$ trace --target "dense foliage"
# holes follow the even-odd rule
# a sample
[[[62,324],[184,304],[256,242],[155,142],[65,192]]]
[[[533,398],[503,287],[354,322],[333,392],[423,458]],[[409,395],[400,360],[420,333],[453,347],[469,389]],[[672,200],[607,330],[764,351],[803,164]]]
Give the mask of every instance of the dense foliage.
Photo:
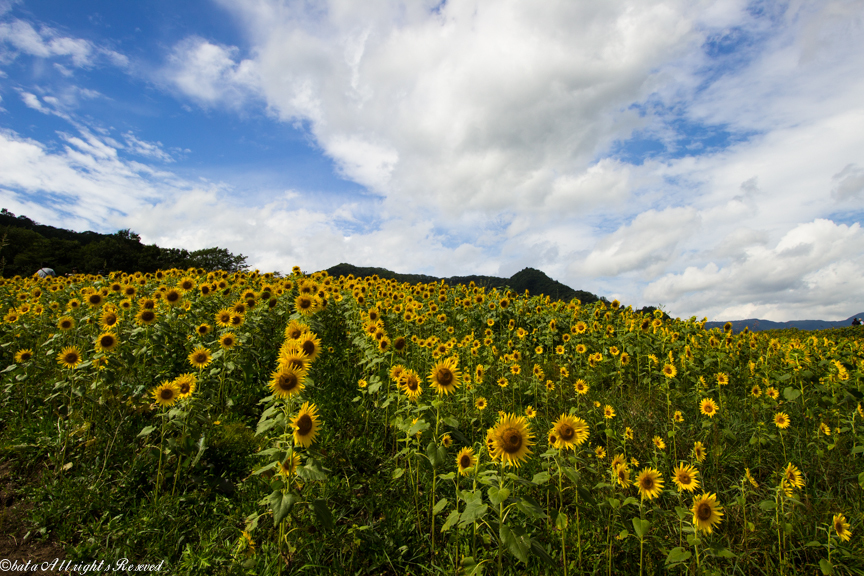
[[[864,431],[862,338],[859,331],[727,333],[697,323],[641,314],[613,303],[566,303],[471,285],[407,284],[392,280],[294,272],[288,277],[191,269],[143,274],[2,280],[0,299],[5,314],[0,329],[3,400],[0,406],[0,455],[23,477],[39,477],[26,488],[34,534],[63,543],[70,559],[165,560],[172,574],[461,574],[691,573],[792,574],[864,573]]]

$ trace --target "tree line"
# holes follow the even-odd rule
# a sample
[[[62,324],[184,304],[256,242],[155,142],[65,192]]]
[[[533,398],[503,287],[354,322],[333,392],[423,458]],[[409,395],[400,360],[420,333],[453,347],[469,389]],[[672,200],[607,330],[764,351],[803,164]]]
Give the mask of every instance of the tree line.
[[[159,269],[196,267],[209,271],[215,270],[236,271],[247,269],[246,256],[233,254],[227,249],[216,247],[193,251],[174,248],[163,248],[153,244],[143,244],[139,235],[128,229],[121,230],[113,234],[102,234],[90,231],[78,232],[40,224],[25,216],[17,216],[4,208],[0,212],[0,274],[5,277],[32,275],[42,267],[52,268],[58,275],[73,273],[101,274],[112,271],[133,272],[154,272]]]

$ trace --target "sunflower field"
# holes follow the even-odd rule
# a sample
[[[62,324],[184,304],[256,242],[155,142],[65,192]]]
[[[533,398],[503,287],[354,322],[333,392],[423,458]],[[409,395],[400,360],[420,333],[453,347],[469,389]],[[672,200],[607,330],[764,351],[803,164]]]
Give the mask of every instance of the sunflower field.
[[[403,284],[390,280],[303,274],[296,266],[291,275],[170,270],[149,274],[2,279],[0,339],[0,460],[22,480],[32,538],[59,542],[70,560],[165,562],[170,574],[864,574],[864,349],[861,329],[743,333],[704,330],[704,322],[641,314],[614,302],[585,305],[467,285]]]

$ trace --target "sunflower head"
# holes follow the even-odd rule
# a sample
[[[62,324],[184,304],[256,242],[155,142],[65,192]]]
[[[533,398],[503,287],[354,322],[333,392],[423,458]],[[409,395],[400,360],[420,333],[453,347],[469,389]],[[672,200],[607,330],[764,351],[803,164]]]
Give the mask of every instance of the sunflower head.
[[[679,492],[684,490],[689,491],[693,491],[700,486],[698,478],[699,472],[692,466],[681,463],[673,469],[673,481],[676,485]]]
[[[57,358],[59,364],[68,369],[73,369],[79,365],[82,361],[81,350],[76,346],[69,346],[62,349]]]
[[[717,411],[718,407],[716,403],[713,399],[709,398],[704,398],[700,403],[700,412],[708,417],[713,418]]]
[[[62,331],[67,331],[75,327],[75,320],[70,316],[63,316],[58,320],[57,327]]]
[[[774,415],[774,423],[777,428],[782,429],[787,429],[790,425],[790,420],[788,415],[784,412],[780,412]]]
[[[584,443],[587,439],[589,435],[589,428],[587,424],[583,419],[564,413],[556,421],[553,425],[552,431],[557,441],[551,444],[557,449],[574,449]]]
[[[14,359],[16,363],[23,363],[29,361],[33,356],[33,349],[21,349],[15,354]]]
[[[237,343],[236,335],[232,332],[228,332],[220,336],[219,340],[220,346],[224,349],[228,350],[233,348]]]
[[[298,394],[304,389],[305,371],[297,368],[292,365],[282,366],[272,374],[269,386],[274,395],[281,398],[286,398]]]
[[[195,392],[197,385],[197,379],[195,375],[191,373],[186,373],[179,376],[173,381],[178,390],[179,399],[183,399],[191,396]]]
[[[456,390],[459,386],[461,382],[461,374],[457,366],[455,358],[449,358],[442,362],[437,362],[430,372],[428,378],[433,388],[435,388],[439,395],[448,394]]]
[[[530,446],[534,445],[532,433],[525,418],[511,414],[504,414],[499,419],[498,423],[487,431],[487,445],[492,459],[500,461],[505,465],[518,467],[531,454]]]
[[[485,398],[483,397],[479,397],[475,402],[475,407],[480,410],[484,410],[487,406],[487,402]]]
[[[178,400],[180,393],[174,381],[165,381],[164,382],[152,390],[151,393],[156,403],[163,407],[168,407],[173,405]]]
[[[695,528],[701,531],[711,534],[713,530],[720,522],[723,515],[723,508],[717,503],[716,494],[710,494],[704,493],[696,499],[691,510],[693,513],[693,523]]]
[[[106,332],[99,336],[96,341],[96,350],[99,352],[109,352],[114,350],[118,346],[119,341],[116,335],[111,332]]]
[[[651,468],[644,468],[639,474],[633,484],[637,487],[642,499],[653,499],[659,496],[662,492],[664,481],[658,470]]]
[[[318,432],[319,426],[319,422],[316,405],[305,402],[301,407],[299,412],[291,422],[291,424],[294,429],[293,433],[295,445],[300,445],[304,447],[308,447],[314,442]]]
[[[832,519],[832,525],[838,537],[843,541],[849,541],[851,537],[850,525],[843,514],[835,514]]]
[[[472,447],[463,447],[456,457],[456,462],[459,474],[464,476],[470,474],[477,464],[477,459]]]
[[[701,441],[696,441],[693,448],[692,453],[697,462],[702,463],[705,459],[707,454],[704,446]]]
[[[136,322],[142,325],[150,325],[154,324],[157,318],[157,314],[153,309],[149,308],[143,308],[137,313],[136,318]]]

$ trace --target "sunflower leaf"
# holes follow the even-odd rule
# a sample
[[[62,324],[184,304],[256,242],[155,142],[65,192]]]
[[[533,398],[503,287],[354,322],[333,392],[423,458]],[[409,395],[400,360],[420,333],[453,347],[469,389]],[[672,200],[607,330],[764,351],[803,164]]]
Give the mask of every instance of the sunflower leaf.
[[[137,437],[145,437],[147,436],[155,430],[155,426],[148,426],[144,428],[139,433]]]
[[[533,476],[531,482],[538,485],[547,482],[550,478],[549,473],[545,471],[537,473]]]
[[[392,475],[392,479],[397,479],[401,477],[404,474],[405,470],[404,468],[396,468],[393,473]]]
[[[691,513],[691,511],[686,508],[679,506],[675,506],[675,510],[680,519],[683,520],[687,518]]]
[[[513,555],[522,562],[527,564],[528,560],[527,552],[530,548],[530,539],[520,530],[516,528],[520,533],[518,533],[505,524],[501,524],[499,528],[499,535],[502,541],[508,548]]]
[[[432,512],[433,516],[439,514],[446,507],[449,502],[447,498],[442,498],[434,505]]]
[[[824,559],[820,559],[819,564],[821,570],[824,575],[829,576],[833,573],[833,566],[828,560],[823,558]]]
[[[691,556],[691,552],[681,547],[674,547],[669,553],[666,558],[665,563],[668,565],[672,564],[676,564],[688,560]]]
[[[470,525],[484,517],[488,510],[488,505],[482,503],[482,495],[478,494],[477,497],[467,502],[466,508],[462,513],[459,521],[460,527],[464,527]]]
[[[800,390],[797,390],[791,387],[786,387],[783,392],[784,398],[790,402],[796,400],[801,394]]]
[[[283,494],[280,489],[272,493],[268,499],[268,502],[273,513],[274,519],[274,526],[278,526],[291,510],[296,500],[296,496],[292,493]]]
[[[315,499],[312,503],[312,507],[319,523],[327,530],[333,530],[334,526],[334,521],[331,512],[327,506],[325,500],[321,499]]]
[[[304,466],[297,468],[297,475],[307,481],[326,481],[328,477],[325,470],[321,468],[317,461],[311,458],[309,458]]]
[[[650,527],[650,521],[646,519],[632,518],[632,523],[636,534],[641,540]]]
[[[545,518],[547,516],[540,505],[534,499],[529,496],[525,496],[517,501],[517,506],[526,516],[537,519]]]
[[[441,532],[446,532],[454,525],[459,521],[460,516],[460,512],[457,510],[452,510],[441,529]]]

